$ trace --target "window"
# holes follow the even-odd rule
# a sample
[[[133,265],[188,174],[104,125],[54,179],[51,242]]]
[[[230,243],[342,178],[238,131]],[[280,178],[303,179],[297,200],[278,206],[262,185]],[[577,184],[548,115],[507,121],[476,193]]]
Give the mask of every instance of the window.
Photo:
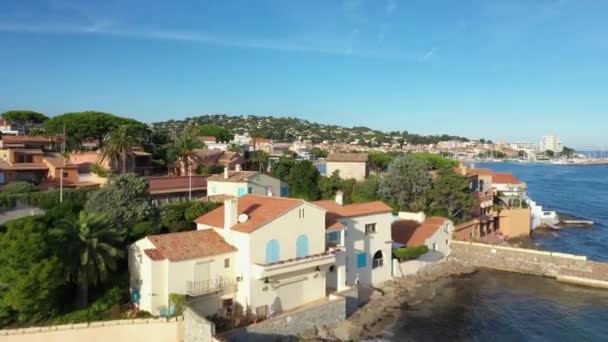
[[[283,197],[289,197],[289,188],[286,186],[281,186],[280,191],[280,196]]]
[[[334,243],[339,243],[340,232],[330,232],[328,235],[328,241]]]
[[[365,227],[365,234],[367,235],[376,233],[376,223],[372,223],[370,224],[366,224]]]
[[[253,187],[248,187],[248,194],[253,194]]]
[[[331,265],[329,268],[329,272],[333,272],[331,273],[335,272],[335,265]]]
[[[280,249],[279,242],[276,240],[271,240],[267,243],[266,248],[266,263],[268,264],[278,262],[280,258]]]
[[[33,162],[33,158],[32,155],[20,154],[18,154],[16,160],[17,158],[16,163],[31,163]]]
[[[69,176],[69,172],[65,171],[63,171],[62,175],[63,173],[63,178],[68,178]]]
[[[367,265],[367,254],[365,253],[358,253],[357,256],[357,268],[365,268]]]
[[[308,237],[305,235],[300,235],[297,240],[296,243],[296,257],[299,258],[305,257],[309,255],[309,244]]]
[[[224,259],[224,266],[225,268],[229,268],[230,266],[230,260],[231,259],[228,258]]]
[[[298,216],[299,214],[299,218],[304,218],[304,208],[300,208],[299,211]]]
[[[383,265],[383,255],[381,251],[379,250],[374,254],[373,259],[372,268],[376,268],[384,266]]]

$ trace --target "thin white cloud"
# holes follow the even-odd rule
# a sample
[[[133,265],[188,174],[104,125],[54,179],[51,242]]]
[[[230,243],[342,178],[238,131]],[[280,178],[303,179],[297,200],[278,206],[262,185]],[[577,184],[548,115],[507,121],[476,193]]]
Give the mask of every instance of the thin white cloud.
[[[422,56],[420,57],[420,61],[426,61],[430,59],[434,56],[436,51],[437,51],[436,47],[434,47],[429,50]]]

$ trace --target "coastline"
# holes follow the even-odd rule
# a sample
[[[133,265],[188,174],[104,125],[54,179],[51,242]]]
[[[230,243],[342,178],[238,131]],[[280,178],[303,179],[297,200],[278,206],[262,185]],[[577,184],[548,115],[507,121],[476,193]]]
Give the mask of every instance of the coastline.
[[[435,294],[434,288],[441,285],[441,280],[449,280],[449,278],[461,276],[477,272],[475,267],[465,265],[449,257],[444,261],[425,268],[413,275],[387,281],[380,287],[374,290],[369,301],[344,321],[331,326],[321,327],[314,333],[315,337],[309,336],[301,336],[306,340],[312,341],[325,340],[337,340],[344,341],[357,340],[381,337],[384,332],[398,322],[404,308],[421,303],[426,300],[431,300]],[[437,286],[428,286],[433,283]]]

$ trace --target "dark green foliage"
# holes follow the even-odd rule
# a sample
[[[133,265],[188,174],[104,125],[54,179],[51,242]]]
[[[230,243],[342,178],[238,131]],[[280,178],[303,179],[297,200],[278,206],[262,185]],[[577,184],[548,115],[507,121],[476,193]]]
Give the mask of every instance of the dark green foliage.
[[[211,136],[215,137],[218,142],[229,142],[233,139],[233,135],[229,131],[224,128],[220,126],[211,124],[206,124],[208,125],[203,125],[199,126],[198,131],[198,136]]]
[[[200,175],[208,175],[215,174],[223,172],[224,168],[224,166],[219,164],[214,164],[216,165],[201,165],[197,167],[194,173]]]
[[[422,153],[417,153],[411,154],[414,158],[421,159],[425,161],[428,165],[429,169],[434,170],[449,169],[457,166],[459,164],[455,161],[436,154],[429,153],[425,152]]]
[[[4,192],[0,193],[0,207],[11,208],[15,206],[17,202],[39,207],[43,209],[51,209],[59,204],[60,196],[60,190],[53,190],[55,191],[34,192],[19,194],[5,194]],[[78,203],[84,203],[89,192],[94,191],[89,189],[64,189],[63,194],[63,201],[70,201]]]
[[[369,160],[368,162],[371,170],[376,173],[382,172],[387,170],[388,165],[392,162],[392,156],[386,153],[380,152],[369,152]]]
[[[366,179],[355,183],[349,200],[353,203],[358,203],[374,201],[378,200],[378,191],[380,183],[380,178],[377,176],[371,176]]]
[[[268,153],[264,151],[259,150],[254,152],[249,153],[249,155],[247,159],[247,164],[249,165],[249,169],[256,170],[260,170],[260,166],[261,167],[263,172],[265,170],[269,159],[269,155]]]
[[[323,176],[319,178],[318,183],[319,192],[322,199],[333,199],[337,191],[340,190],[344,191],[343,186],[343,182],[339,175],[339,171],[337,170],[332,173],[332,175],[328,177]]]
[[[429,170],[428,162],[424,159],[408,155],[395,158],[389,167],[390,173],[381,179],[378,190],[378,197],[388,203],[390,203],[400,210],[411,211],[417,211],[424,210],[427,204],[428,194],[432,187],[432,179]]]
[[[105,136],[104,145],[101,156],[101,162],[106,161],[120,163],[120,167],[121,173],[126,173],[128,157],[132,155],[134,148],[141,145],[144,137],[141,133],[141,127],[133,124],[122,124],[115,128],[109,134]]]
[[[102,145],[105,136],[121,125],[129,125],[134,126],[133,131],[139,135],[148,130],[144,124],[132,119],[123,118],[107,113],[92,111],[82,112],[68,113],[56,116],[44,122],[44,127],[49,134],[62,134],[64,125],[67,137],[67,145],[72,149],[78,149],[83,141],[90,139],[97,139]]]
[[[467,214],[473,209],[475,202],[473,195],[470,189],[468,178],[457,173],[450,169],[444,169],[439,171],[438,176],[433,184],[433,188],[429,193],[430,203],[429,210],[433,211],[434,215],[440,214],[449,218],[457,223],[467,219]]]
[[[158,222],[152,221],[147,221],[145,222],[141,222],[136,224],[131,228],[130,233],[129,239],[132,241],[136,241],[146,236],[151,235],[157,234],[161,232],[161,226]]]
[[[35,321],[49,317],[56,313],[61,306],[60,300],[67,284],[62,265],[57,254],[59,246],[53,238],[48,233],[48,227],[43,216],[35,216],[8,222],[5,233],[0,233],[0,323],[12,321]]]
[[[6,120],[12,123],[19,124],[23,124],[27,123],[38,124],[42,123],[49,118],[43,114],[36,112],[28,110],[13,110],[2,113],[2,119]]]
[[[109,218],[115,227],[126,227],[130,228],[139,222],[143,222],[155,219],[157,212],[156,207],[152,204],[148,189],[148,179],[139,177],[134,174],[125,174],[123,175],[115,175],[110,178],[108,184],[101,189],[91,192],[86,202],[85,208],[86,212],[103,214]]]
[[[316,158],[314,159],[325,158],[328,156],[328,152],[320,149],[319,147],[313,147],[311,150],[311,154]]]
[[[90,168],[90,171],[101,177],[107,178],[108,177],[112,175],[112,174],[111,170],[107,170],[97,164],[92,164]]]
[[[561,156],[565,156],[569,158],[573,157],[576,153],[576,150],[572,148],[565,146],[564,146],[562,151],[560,154]]]
[[[14,181],[16,182],[11,182],[4,186],[3,190],[2,190],[1,194],[6,196],[7,195],[22,194],[34,192],[38,191],[38,190],[32,183],[23,181]]]
[[[287,157],[279,158],[279,162],[272,168],[272,176],[277,178],[284,182],[289,182],[289,177],[291,170],[295,164],[295,159]]]
[[[309,161],[301,161],[296,163],[292,168],[289,176],[290,196],[307,200],[312,201],[319,199],[320,195],[318,185],[320,174],[316,167]]]
[[[162,226],[166,228],[170,232],[176,232],[194,230],[196,226],[193,221],[200,216],[218,207],[221,204],[210,202],[199,202],[193,201],[191,202],[182,202],[165,204],[162,208],[161,221]]]
[[[555,156],[555,152],[551,150],[547,150],[544,152],[546,156],[550,157],[554,157]]]
[[[429,248],[425,245],[420,246],[410,247],[404,247],[398,248],[393,250],[393,254],[395,258],[402,260],[412,260],[418,258],[429,251]]]
[[[65,314],[52,319],[52,324],[56,325],[63,324],[69,324],[86,322],[101,321],[111,319],[116,319],[116,317],[111,317],[111,310],[112,306],[126,301],[128,297],[128,288],[123,286],[119,286],[110,289],[100,298],[93,302],[89,307]]]

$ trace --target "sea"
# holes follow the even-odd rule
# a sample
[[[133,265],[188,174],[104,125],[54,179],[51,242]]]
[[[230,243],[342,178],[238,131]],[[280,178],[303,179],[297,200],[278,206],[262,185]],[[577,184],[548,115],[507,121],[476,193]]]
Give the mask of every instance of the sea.
[[[395,341],[608,341],[608,290],[593,289],[560,283],[552,279],[504,272],[484,270],[471,275],[444,280],[430,285],[429,291],[433,291],[433,298],[403,309],[397,323],[386,330],[383,340]],[[554,210],[563,215],[594,221],[593,228],[567,227],[559,231],[547,234],[532,234],[532,242],[542,249],[584,255],[593,260],[608,262],[608,166],[582,166],[514,163],[490,163],[475,165],[501,172],[510,172],[528,184],[530,197],[547,210]]]

